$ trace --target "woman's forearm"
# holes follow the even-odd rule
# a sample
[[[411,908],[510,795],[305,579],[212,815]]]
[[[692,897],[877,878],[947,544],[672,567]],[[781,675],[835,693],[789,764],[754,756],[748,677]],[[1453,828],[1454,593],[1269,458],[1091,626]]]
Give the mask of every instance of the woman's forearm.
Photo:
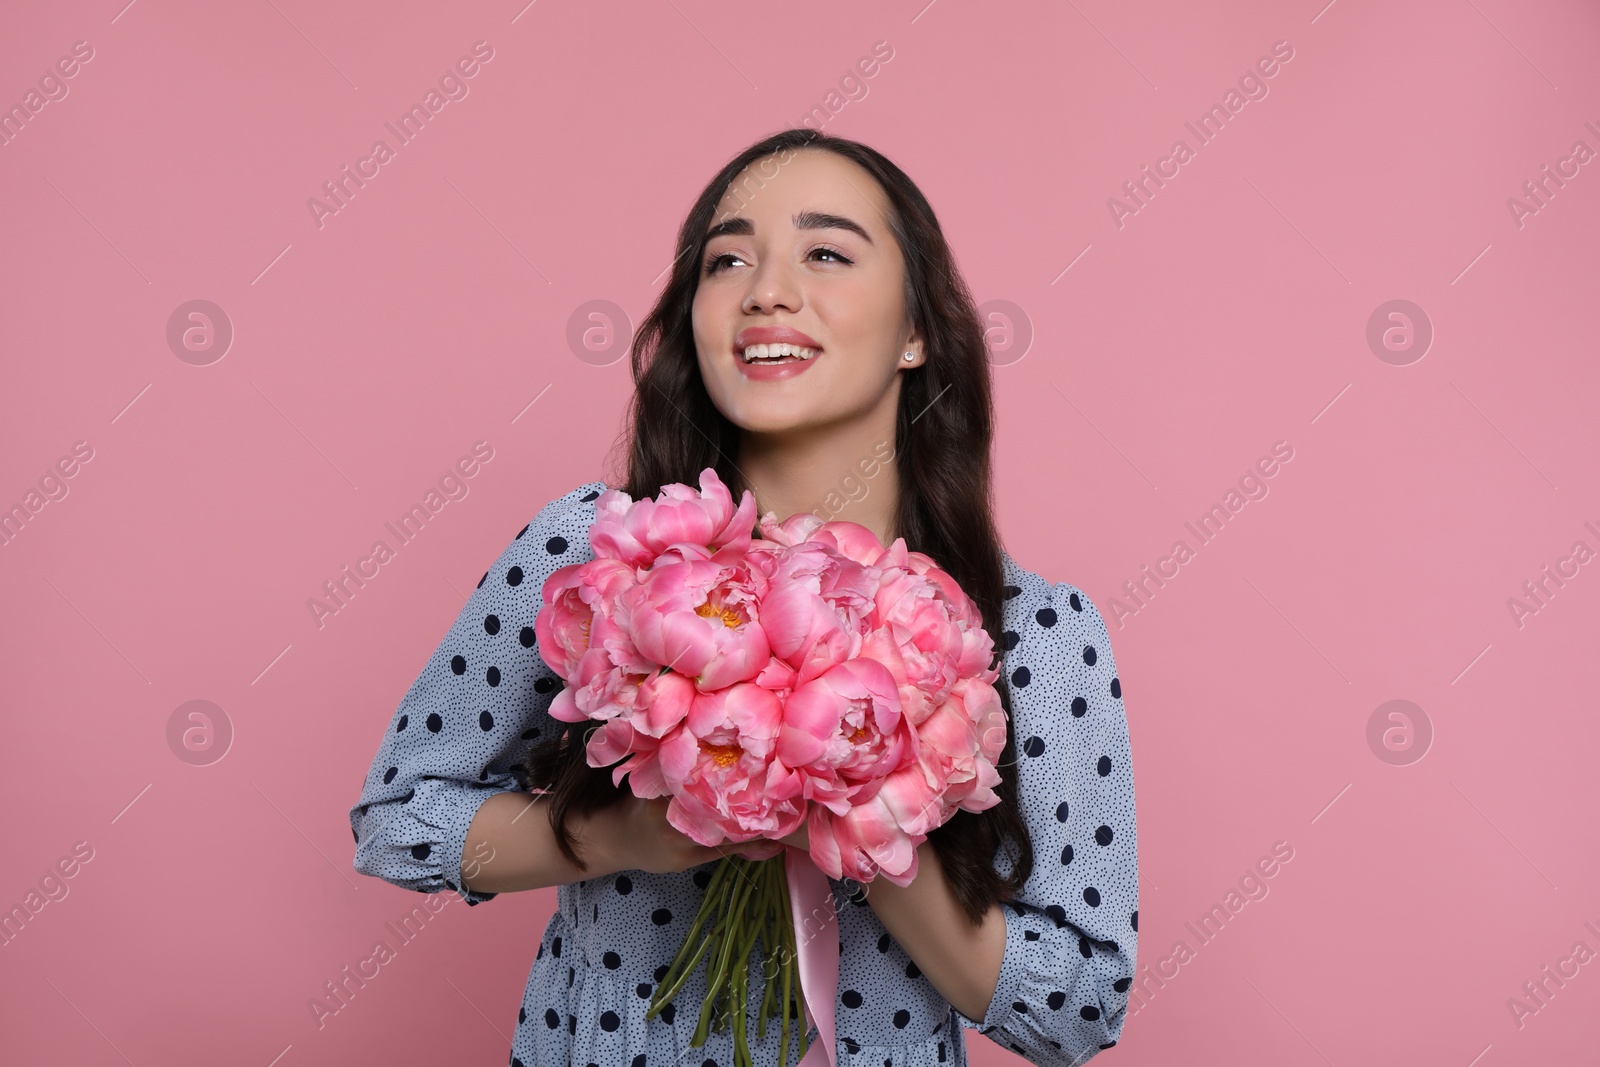
[[[491,796],[480,805],[469,827],[462,854],[461,877],[465,889],[489,893],[529,890],[576,882],[624,870],[627,865],[611,860],[607,830],[608,808],[588,815],[569,814],[567,824],[576,849],[588,865],[582,870],[560,853],[547,813],[548,797],[508,790]]]
[[[918,846],[918,874],[907,887],[898,886],[879,875],[863,885],[867,899],[883,926],[946,1000],[971,1019],[983,1019],[997,987],[1006,944],[1006,921],[1000,905],[992,904],[981,926],[974,927],[952,893],[933,846],[926,841]]]

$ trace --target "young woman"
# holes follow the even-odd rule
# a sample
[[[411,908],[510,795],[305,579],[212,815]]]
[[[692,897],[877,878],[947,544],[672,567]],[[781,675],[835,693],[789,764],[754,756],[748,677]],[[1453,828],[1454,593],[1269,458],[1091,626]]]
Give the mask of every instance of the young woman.
[[[858,143],[796,128],[749,146],[707,184],[681,228],[671,278],[632,348],[634,380],[624,490],[637,501],[712,466],[738,502],[745,488],[780,519],[801,511],[862,523],[888,545],[897,535],[941,564],[979,605],[1000,661],[998,687],[1009,717],[999,804],[981,813],[960,812],[920,845],[918,874],[909,886],[832,879],[840,945],[835,1021],[837,1064],[929,1067],[966,1064],[965,1028],[975,1028],[1041,1067],[1070,1067],[1117,1043],[1135,970],[1138,917],[1135,811],[1128,731],[1105,621],[1083,591],[1023,569],[1000,547],[990,503],[991,387],[981,324],[930,206],[912,181],[883,155]],[[558,567],[592,559],[587,536],[603,481],[588,482],[546,504],[492,565],[396,711],[351,813],[358,871],[425,894],[451,889],[475,905],[506,891],[560,887],[530,973],[513,1043],[511,1065],[732,1065],[730,1032],[689,1047],[705,988],[703,965],[656,1019],[643,1016],[696,911],[721,849],[700,846],[665,822],[666,799],[640,800],[583,759],[584,724],[562,724],[546,712],[561,683],[540,657],[532,629],[545,579]],[[762,1042],[749,1035],[757,1064],[779,1062],[777,1019]],[[763,989],[759,955],[750,957],[751,1023]],[[799,1026],[790,1027],[789,1064],[798,1062]],[[804,828],[787,841],[805,848]]]

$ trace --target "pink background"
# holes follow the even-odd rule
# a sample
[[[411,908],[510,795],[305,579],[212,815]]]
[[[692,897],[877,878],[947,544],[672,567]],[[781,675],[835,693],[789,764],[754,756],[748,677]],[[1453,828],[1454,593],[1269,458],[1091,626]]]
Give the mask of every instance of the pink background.
[[[1084,587],[1110,617],[1138,579],[1279,440],[1294,451],[1254,499],[1112,634],[1132,726],[1143,880],[1140,999],[1107,1063],[1542,1065],[1587,1062],[1600,1035],[1600,962],[1588,962],[1520,1025],[1507,1002],[1583,943],[1600,952],[1595,709],[1600,563],[1588,562],[1520,625],[1507,603],[1581,541],[1600,551],[1594,322],[1600,162],[1587,163],[1520,225],[1506,202],[1582,142],[1600,151],[1600,13],[1578,0],[1014,5],[638,3],[106,3],[7,6],[0,34],[0,105],[19,101],[81,39],[94,55],[0,152],[1,260],[0,508],[64,485],[0,551],[6,831],[0,907],[17,905],[79,841],[93,857],[0,953],[0,1057],[13,1064],[504,1063],[523,983],[555,892],[508,894],[470,912],[458,899],[320,1031],[306,1003],[419,898],[354,872],[347,814],[387,719],[486,566],[545,501],[598,476],[630,386],[621,344],[583,359],[567,343],[569,319],[589,300],[612,300],[637,324],[657,292],[680,220],[703,181],[744,144],[801,120],[879,40],[894,53],[823,128],[873,144],[903,166],[934,203],[977,298],[1020,308],[996,327],[998,505],[1008,550],[1028,569]],[[494,456],[419,537],[320,629],[306,604],[480,440]],[[305,205],[374,143],[477,40],[494,49],[468,87],[320,228]],[[213,701],[234,732],[224,759],[199,767],[177,758],[167,723],[189,700]],[[1294,54],[1209,145],[1185,130],[1279,40]],[[185,362],[167,342],[168,318],[196,298],[216,303],[235,332],[228,351]],[[1208,945],[1187,930],[1280,840],[1294,856]],[[1421,306],[1433,344],[1380,359],[1365,338],[1369,316],[1396,298]],[[1399,698],[1421,707],[1434,736],[1382,760],[1366,734],[1375,708]],[[1183,137],[1196,154],[1120,228],[1106,202]],[[93,457],[56,483],[44,476],[81,440]],[[977,1063],[1016,1059],[969,1034]],[[1150,978],[1182,938],[1193,956]]]

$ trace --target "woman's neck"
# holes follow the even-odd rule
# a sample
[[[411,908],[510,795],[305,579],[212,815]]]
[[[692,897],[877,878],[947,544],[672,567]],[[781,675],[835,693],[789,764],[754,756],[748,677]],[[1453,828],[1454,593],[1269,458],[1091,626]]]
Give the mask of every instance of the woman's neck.
[[[805,511],[824,519],[856,522],[872,531],[886,545],[892,540],[900,487],[894,452],[893,422],[882,431],[863,425],[805,438],[790,438],[780,442],[747,434],[737,463],[756,498],[758,517],[772,511],[779,521]]]

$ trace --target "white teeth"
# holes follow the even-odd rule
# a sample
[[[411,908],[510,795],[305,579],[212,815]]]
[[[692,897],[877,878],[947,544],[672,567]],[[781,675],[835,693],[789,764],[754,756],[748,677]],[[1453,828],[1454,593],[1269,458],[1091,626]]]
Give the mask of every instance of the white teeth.
[[[772,344],[760,344],[747,346],[742,353],[743,360],[748,363],[760,360],[774,360],[786,356],[794,356],[804,360],[812,359],[821,350],[785,343],[776,343]]]

